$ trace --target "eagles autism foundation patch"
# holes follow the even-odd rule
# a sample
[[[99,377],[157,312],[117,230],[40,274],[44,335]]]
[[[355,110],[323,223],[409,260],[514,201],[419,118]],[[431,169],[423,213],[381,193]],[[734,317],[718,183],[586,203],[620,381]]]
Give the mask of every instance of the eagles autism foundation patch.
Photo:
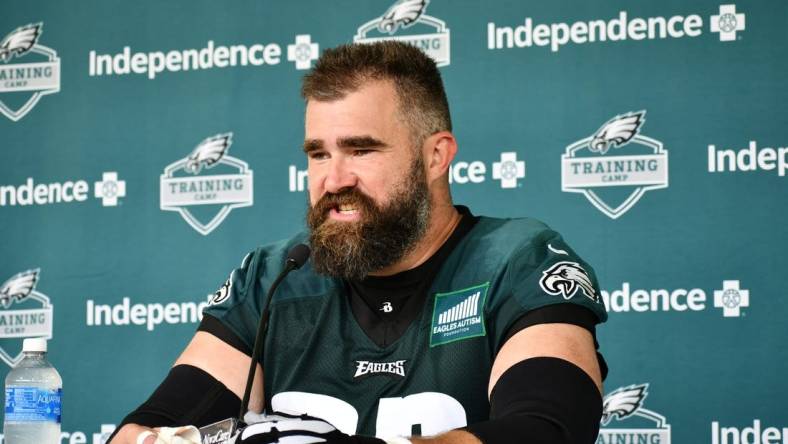
[[[431,326],[430,345],[432,347],[456,341],[486,335],[486,330],[484,320],[484,306],[489,286],[489,282],[480,285],[452,292],[436,294]]]

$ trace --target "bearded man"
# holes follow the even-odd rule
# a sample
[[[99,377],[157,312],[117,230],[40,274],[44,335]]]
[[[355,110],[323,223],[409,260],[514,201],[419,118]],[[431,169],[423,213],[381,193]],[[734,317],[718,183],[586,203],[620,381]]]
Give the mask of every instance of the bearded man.
[[[311,261],[285,279],[273,297],[263,357],[258,364],[249,409],[309,416],[273,416],[247,429],[237,442],[452,443],[594,443],[600,425],[602,380],[607,369],[595,346],[595,325],[607,319],[593,272],[555,232],[534,219],[500,219],[475,216],[466,208],[452,204],[447,173],[457,150],[443,84],[435,63],[418,49],[402,43],[384,42],[367,45],[347,45],[326,51],[303,82],[302,94],[306,102],[304,150],[308,158],[309,190],[308,229],[287,240],[258,248],[247,256],[206,311],[198,331],[153,396],[128,417],[112,443],[155,442],[149,428],[187,424],[203,425],[235,415],[239,408],[264,294],[280,271],[288,251],[300,242],[311,245]]]

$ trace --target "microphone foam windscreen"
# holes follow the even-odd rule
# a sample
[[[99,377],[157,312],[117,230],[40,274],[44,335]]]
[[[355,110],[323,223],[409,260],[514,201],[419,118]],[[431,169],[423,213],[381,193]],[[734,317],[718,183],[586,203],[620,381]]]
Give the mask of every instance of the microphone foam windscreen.
[[[287,260],[288,262],[292,261],[295,265],[296,270],[305,264],[308,259],[310,254],[310,248],[304,244],[296,244],[288,253]]]

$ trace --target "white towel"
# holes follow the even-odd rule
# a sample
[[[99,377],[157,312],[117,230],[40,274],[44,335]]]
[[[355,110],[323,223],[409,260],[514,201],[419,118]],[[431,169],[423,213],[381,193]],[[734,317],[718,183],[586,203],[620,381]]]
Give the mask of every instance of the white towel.
[[[140,434],[137,439],[137,444],[143,444],[147,437],[152,435],[157,437],[153,444],[201,444],[201,436],[199,430],[193,426],[183,426],[181,427],[164,427],[158,428],[156,432],[146,431]]]

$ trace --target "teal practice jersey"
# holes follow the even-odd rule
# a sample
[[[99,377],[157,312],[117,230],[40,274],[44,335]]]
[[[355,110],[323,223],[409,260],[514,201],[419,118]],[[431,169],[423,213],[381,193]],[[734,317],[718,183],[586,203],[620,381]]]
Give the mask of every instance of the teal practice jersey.
[[[366,335],[352,313],[345,282],[316,274],[309,263],[289,275],[277,290],[271,304],[270,321],[263,354],[265,402],[268,410],[307,413],[327,420],[346,433],[385,437],[435,434],[489,419],[488,382],[493,361],[514,322],[533,310],[560,304],[573,304],[586,308],[597,323],[607,319],[593,270],[555,232],[534,219],[502,219],[481,217],[450,253],[435,276],[421,313],[398,340],[381,348]],[[251,350],[265,293],[282,268],[289,248],[308,239],[304,233],[286,241],[262,247],[249,254],[214,298],[204,313],[219,320]]]

